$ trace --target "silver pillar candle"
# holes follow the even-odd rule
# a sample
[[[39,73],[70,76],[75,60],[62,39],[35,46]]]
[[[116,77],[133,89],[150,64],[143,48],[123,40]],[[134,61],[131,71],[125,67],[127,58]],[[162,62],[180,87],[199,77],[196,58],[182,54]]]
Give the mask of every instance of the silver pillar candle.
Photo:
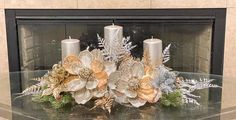
[[[147,53],[150,58],[151,64],[156,67],[157,66],[161,64],[162,58],[162,40],[151,37],[153,38],[144,40],[143,44],[144,52],[148,52]]]
[[[109,46],[109,52],[112,53],[116,53],[119,52],[115,50],[119,50],[116,48],[120,48],[122,47],[123,31],[123,27],[121,26],[116,25],[112,24],[113,25],[105,26],[104,29],[104,35],[105,45],[108,46]]]
[[[77,39],[71,39],[69,36],[69,39],[62,40],[61,43],[61,48],[62,60],[63,62],[63,59],[67,56],[71,55],[75,55],[78,56],[80,51],[80,41]]]

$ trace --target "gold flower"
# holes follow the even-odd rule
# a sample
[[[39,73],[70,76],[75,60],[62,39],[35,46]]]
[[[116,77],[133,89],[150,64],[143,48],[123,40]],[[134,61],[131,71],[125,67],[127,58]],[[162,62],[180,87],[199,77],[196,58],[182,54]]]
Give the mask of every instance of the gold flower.
[[[54,65],[53,70],[48,78],[49,79],[49,83],[48,88],[44,90],[42,95],[49,95],[53,94],[53,96],[57,99],[61,98],[60,97],[60,93],[63,92],[71,92],[73,96],[78,104],[84,104],[88,101],[93,97],[103,97],[104,95],[107,91],[107,80],[110,73],[115,71],[116,67],[115,63],[103,61],[103,56],[100,50],[96,49],[90,52],[87,50],[81,52],[78,57],[73,55],[69,56],[66,57],[63,62],[63,65],[58,67],[57,65]],[[65,74],[70,72],[70,75],[64,76],[62,75]]]
[[[105,96],[99,99],[95,100],[95,104],[93,108],[89,109],[92,110],[96,108],[103,108],[101,109],[106,110],[110,113],[111,112],[111,108],[114,100],[111,95],[105,95]]]
[[[64,69],[60,63],[58,64],[53,65],[52,70],[48,72],[46,76],[43,78],[47,81],[45,81],[47,85],[47,88],[44,90],[43,91],[42,95],[49,95],[53,94],[56,99],[60,98],[60,95],[59,95],[62,90],[63,90],[62,83],[64,83],[65,80],[69,78],[69,73]]]
[[[144,67],[144,65],[140,62],[130,60],[126,63],[123,63],[123,66],[120,67],[118,71],[112,73],[109,77],[109,81],[108,86],[110,87],[111,91],[114,95],[117,102],[125,104],[130,104],[135,107],[139,107],[144,105],[146,102],[153,103],[157,102],[161,95],[161,91],[159,89],[155,89],[152,85],[152,77],[146,74]]]

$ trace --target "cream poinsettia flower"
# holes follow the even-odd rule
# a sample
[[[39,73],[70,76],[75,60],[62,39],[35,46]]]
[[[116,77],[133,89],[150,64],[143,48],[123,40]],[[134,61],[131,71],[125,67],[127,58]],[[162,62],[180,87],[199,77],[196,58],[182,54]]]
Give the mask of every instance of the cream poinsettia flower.
[[[80,52],[79,56],[72,59],[73,58],[65,58],[64,62],[64,66],[67,71],[72,74],[79,77],[79,78],[74,79],[70,80],[64,84],[64,91],[71,91],[72,95],[75,99],[75,101],[79,104],[84,104],[88,101],[93,97],[102,97],[107,91],[107,80],[110,73],[115,71],[116,67],[115,63],[110,63],[106,62],[103,60],[103,56],[101,51],[97,49],[94,49],[94,50],[90,52],[87,50]],[[68,62],[65,61],[69,60],[68,61]]]
[[[114,72],[109,76],[109,80],[108,85],[110,88],[115,97],[115,101],[116,101],[123,104],[130,104],[135,107],[139,107],[144,105],[146,102],[153,103],[157,102],[158,100],[161,96],[161,92],[159,89],[155,89],[152,85],[152,80],[151,76],[145,74],[145,70],[144,65],[140,62],[135,61],[131,60],[127,60],[125,64],[121,65],[121,67],[118,71]]]

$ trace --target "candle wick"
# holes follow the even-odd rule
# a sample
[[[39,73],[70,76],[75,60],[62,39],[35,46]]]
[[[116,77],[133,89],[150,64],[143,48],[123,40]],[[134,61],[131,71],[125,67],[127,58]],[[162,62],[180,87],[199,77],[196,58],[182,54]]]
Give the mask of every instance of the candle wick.
[[[69,39],[71,39],[71,36],[69,36]]]

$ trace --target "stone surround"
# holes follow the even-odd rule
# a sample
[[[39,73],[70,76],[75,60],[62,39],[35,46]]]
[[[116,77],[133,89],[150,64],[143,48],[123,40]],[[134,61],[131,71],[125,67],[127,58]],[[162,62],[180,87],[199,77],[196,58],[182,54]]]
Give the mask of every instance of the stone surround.
[[[9,93],[10,93],[9,87],[9,83],[8,79],[3,79],[4,75],[1,73],[8,72],[7,48],[5,18],[4,9],[14,9],[12,8],[19,9],[140,9],[138,8],[147,9],[153,9],[190,8],[227,8],[226,29],[225,47],[224,62],[224,76],[227,77],[232,78],[231,80],[235,83],[230,86],[223,86],[223,101],[222,108],[232,106],[232,104],[236,104],[235,99],[236,87],[235,86],[236,84],[236,52],[234,47],[236,47],[236,0],[65,0],[6,0],[0,0],[0,49],[1,47],[0,54],[0,80],[5,84],[0,84],[1,91],[0,92],[1,98],[0,96],[0,101],[5,101],[6,104],[11,104],[6,101],[10,99]]]

